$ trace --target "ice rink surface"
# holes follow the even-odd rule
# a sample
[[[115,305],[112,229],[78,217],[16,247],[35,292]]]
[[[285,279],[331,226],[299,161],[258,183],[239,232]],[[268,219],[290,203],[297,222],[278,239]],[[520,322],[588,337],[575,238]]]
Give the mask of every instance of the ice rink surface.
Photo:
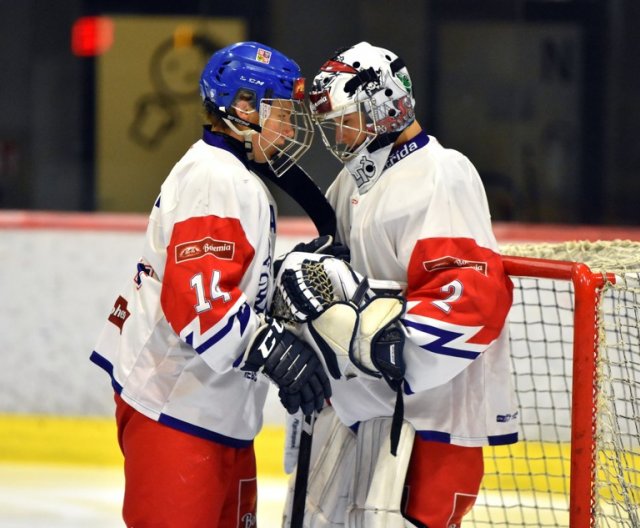
[[[0,468],[0,528],[124,528],[120,513],[123,490],[123,477],[120,469],[100,467],[1,463]],[[262,478],[259,482],[259,496],[258,527],[273,528],[280,525],[282,508],[286,491],[286,480],[277,478]]]

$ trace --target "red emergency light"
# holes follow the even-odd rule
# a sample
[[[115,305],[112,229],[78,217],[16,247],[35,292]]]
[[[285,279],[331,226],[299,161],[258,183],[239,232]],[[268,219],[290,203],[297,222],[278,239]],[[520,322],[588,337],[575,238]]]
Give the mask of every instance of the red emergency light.
[[[90,57],[99,55],[105,52],[112,46],[114,38],[114,23],[109,17],[99,16],[85,16],[77,19],[73,24],[71,38],[71,48],[74,55],[81,57]]]

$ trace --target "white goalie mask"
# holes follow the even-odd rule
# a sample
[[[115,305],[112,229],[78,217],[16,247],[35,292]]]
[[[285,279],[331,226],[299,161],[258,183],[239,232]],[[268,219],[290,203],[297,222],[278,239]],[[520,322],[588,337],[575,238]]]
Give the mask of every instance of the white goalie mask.
[[[361,42],[339,53],[324,64],[315,78],[309,95],[311,114],[321,133],[325,145],[335,157],[343,163],[354,178],[361,194],[370,189],[382,172],[394,142],[402,131],[415,120],[414,101],[410,76],[402,60],[389,50]]]

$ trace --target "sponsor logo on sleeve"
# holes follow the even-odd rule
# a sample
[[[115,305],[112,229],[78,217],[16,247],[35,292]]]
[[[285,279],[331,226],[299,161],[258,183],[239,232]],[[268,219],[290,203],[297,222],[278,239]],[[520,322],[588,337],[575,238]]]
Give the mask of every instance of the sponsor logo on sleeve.
[[[128,318],[131,314],[128,310],[128,301],[121,296],[119,296],[116,300],[113,308],[108,318],[109,322],[110,322],[119,328],[120,334],[122,334],[124,324]]]
[[[433,272],[446,269],[459,268],[468,268],[473,269],[487,276],[487,263],[480,261],[472,261],[450,256],[445,256],[432,260],[423,262],[424,269],[428,272]]]
[[[209,255],[222,260],[233,260],[235,251],[235,243],[227,241],[217,240],[209,237],[200,240],[183,243],[176,246],[175,253],[176,264],[182,262],[195,259],[202,258]]]

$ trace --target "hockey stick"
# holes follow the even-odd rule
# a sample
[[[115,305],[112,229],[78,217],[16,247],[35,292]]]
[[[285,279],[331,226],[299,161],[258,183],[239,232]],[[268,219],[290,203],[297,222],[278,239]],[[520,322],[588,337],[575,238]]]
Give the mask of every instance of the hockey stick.
[[[257,174],[278,186],[299,204],[309,216],[318,231],[318,235],[330,235],[335,237],[337,224],[335,212],[320,189],[310,177],[299,165],[295,164],[282,176],[278,177],[264,165],[253,164],[252,168]],[[309,472],[313,431],[315,420],[315,412],[305,416],[302,425],[292,503],[290,528],[303,528]]]
[[[292,165],[285,174],[279,177],[274,174],[266,164],[252,163],[251,168],[256,174],[274,184],[290,196],[307,214],[314,224],[320,235],[336,235],[336,214],[321,190],[308,174],[297,164]]]
[[[315,420],[315,412],[305,416],[302,427],[298,455],[298,459],[292,500],[291,519],[290,528],[303,528],[310,463],[312,443],[313,431]]]

